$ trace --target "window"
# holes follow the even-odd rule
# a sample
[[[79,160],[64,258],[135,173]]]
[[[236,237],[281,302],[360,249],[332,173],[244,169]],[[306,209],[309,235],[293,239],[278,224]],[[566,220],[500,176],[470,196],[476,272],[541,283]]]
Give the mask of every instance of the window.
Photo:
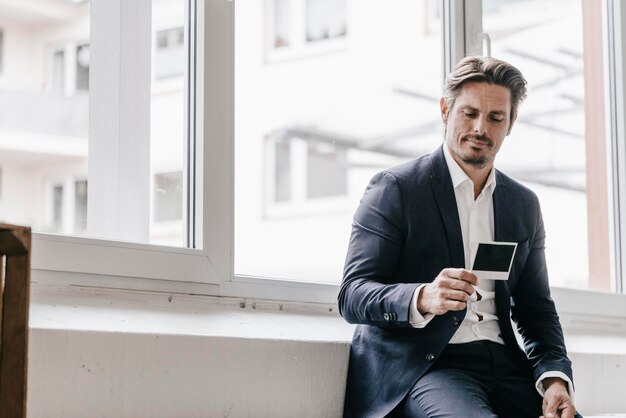
[[[76,46],[76,90],[81,91],[89,91],[89,45],[87,44]]]
[[[0,30],[0,73],[2,73],[4,69],[4,32],[1,28]]]
[[[369,179],[375,172],[431,151],[440,143],[441,133],[438,106],[443,72],[441,67],[442,45],[441,32],[436,24],[426,25],[422,22],[439,19],[437,1],[412,2],[394,1],[351,2],[339,1],[294,1],[271,1],[271,12],[242,2],[235,4],[235,274],[336,284],[340,281],[352,215]],[[338,53],[310,55],[306,60],[289,60],[277,64],[258,59],[264,54],[251,28],[264,26],[264,19],[276,27],[273,45],[287,48],[310,47],[350,36],[350,47]]]
[[[347,176],[348,168],[345,149],[339,149],[331,145],[322,143],[309,143],[307,149],[307,198],[311,199],[329,196],[339,196],[347,194]]]
[[[182,82],[169,86],[167,91],[151,89],[151,60],[156,62],[159,76],[184,75],[188,62],[183,40],[186,27],[185,0],[142,0],[127,6],[137,8],[138,14],[115,12],[113,5],[100,0],[88,2],[65,2],[56,14],[49,12],[46,5],[18,6],[20,19],[11,20],[11,37],[1,38],[3,60],[16,70],[4,74],[0,90],[0,160],[9,164],[4,176],[8,183],[23,186],[6,188],[2,218],[9,222],[31,225],[35,232],[50,232],[140,243],[163,243],[162,234],[151,221],[152,212],[170,217],[172,209],[152,208],[161,199],[151,200],[152,180],[156,173],[171,171],[183,172],[188,138],[195,132],[187,127],[187,90],[196,86]],[[167,245],[189,246],[183,223],[183,200],[188,197],[180,175],[177,192],[167,194],[168,204],[176,206],[180,225],[168,233]],[[90,13],[101,14],[94,28]],[[0,6],[0,12],[15,13],[10,6]],[[159,49],[152,49],[154,33],[158,38]],[[35,24],[38,36],[31,36]]]
[[[275,150],[274,193],[274,202],[282,202],[291,200],[291,179],[292,175],[291,164],[291,147],[290,142],[284,141],[277,141],[275,144]]]
[[[70,47],[55,37],[17,57],[6,53],[12,49],[5,45],[5,60],[18,68],[31,68],[41,61],[39,79],[19,78],[15,92],[0,84],[0,99],[12,104],[0,116],[0,163],[3,169],[2,218],[35,225],[37,231],[47,230],[54,206],[54,183],[64,188],[56,193],[73,233],[97,239],[35,234],[38,251],[33,260],[33,269],[82,273],[66,280],[81,281],[86,275],[90,284],[154,290],[163,289],[214,295],[329,303],[335,300],[353,213],[371,174],[433,150],[442,140],[438,105],[444,73],[466,53],[479,53],[482,46],[471,30],[483,31],[483,17],[497,9],[481,2],[378,0],[363,2],[308,2],[304,0],[270,0],[263,2],[189,1],[187,15],[183,0],[141,0],[120,3],[127,13],[119,13],[104,0],[90,2],[91,11],[100,17],[88,33],[75,33]],[[611,208],[611,228],[625,232],[623,201],[626,171],[614,162],[626,160],[624,145],[614,139],[625,131],[621,98],[604,96],[612,102],[604,114],[610,121],[609,193],[620,192]],[[88,45],[89,93],[52,96],[54,50],[62,56],[58,65],[73,64],[79,45]],[[157,78],[157,54],[184,44],[183,76]],[[567,172],[541,173],[543,182],[558,182],[567,194],[589,181]],[[622,91],[620,67],[623,52],[609,44],[609,57],[610,91]],[[490,32],[494,54],[507,31],[493,31],[486,17],[484,31]],[[617,249],[608,249],[617,266],[626,255],[617,236],[610,235]],[[86,23],[89,13],[84,4],[72,4],[81,18]],[[498,3],[498,7],[529,6],[524,0]],[[621,26],[626,17],[612,16],[610,21]],[[199,38],[192,36],[195,17],[198,23]],[[595,304],[588,309],[601,311],[605,304]],[[560,121],[557,128],[577,128]],[[173,248],[145,243],[190,247]],[[126,281],[129,277],[154,280]],[[527,102],[521,111],[531,112]],[[202,196],[187,191],[203,190]],[[111,88],[124,82],[125,88]]]
[[[88,193],[88,189],[87,180],[75,180],[74,183],[74,231],[85,231],[87,227],[87,211]]]
[[[306,0],[306,42],[315,42],[323,40],[339,38],[346,36],[347,30],[347,25],[346,0]]]
[[[585,289],[611,290],[609,243],[605,114],[602,105],[605,101],[603,74],[597,63],[603,62],[601,5],[584,7],[584,2],[561,0],[540,1],[532,0],[514,1],[482,0],[482,31],[489,35],[491,42],[491,54],[517,65],[528,80],[528,99],[520,108],[519,117],[498,158],[497,166],[536,192],[541,202],[547,236],[546,255],[552,285]],[[540,3],[542,14],[537,12]]]
[[[263,24],[266,28],[268,42],[266,54],[269,60],[288,58],[333,51],[337,46],[342,47],[341,41],[346,38],[348,31],[348,9],[346,0],[269,0],[267,8],[264,12],[265,18]]]
[[[290,21],[291,17],[291,0],[275,0],[274,5],[274,21],[273,30],[274,28],[273,45],[274,48],[282,48],[290,46],[291,29]]]
[[[159,173],[155,175],[154,184],[154,197],[155,201],[154,206],[154,217],[156,222],[161,222],[165,221],[178,220],[182,220],[182,173],[181,171],[166,173]]]
[[[184,27],[178,27],[171,29],[156,31],[155,71],[155,78],[160,79],[184,75],[185,61],[184,38]]]
[[[58,95],[64,94],[65,88],[65,52],[62,50],[57,50],[53,52],[52,63],[52,73],[51,88],[52,92]]]
[[[63,224],[64,206],[64,188],[62,184],[54,184],[52,188],[52,216],[51,227],[52,231],[58,232],[62,231]]]

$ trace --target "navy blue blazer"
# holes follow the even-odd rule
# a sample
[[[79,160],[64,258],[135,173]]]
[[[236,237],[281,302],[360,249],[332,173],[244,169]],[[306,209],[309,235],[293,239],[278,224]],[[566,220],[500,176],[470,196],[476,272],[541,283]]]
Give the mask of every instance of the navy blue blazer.
[[[409,305],[418,284],[432,282],[444,267],[465,267],[463,243],[454,189],[441,146],[434,153],[377,174],[370,182],[355,214],[338,302],[340,313],[348,322],[358,324],[352,341],[344,412],[345,417],[385,417],[400,403],[413,385],[437,359],[465,316],[466,311],[451,311],[436,317],[424,328],[416,329],[409,324]],[[530,366],[535,380],[545,371],[560,371],[572,378],[571,364],[567,356],[560,322],[550,295],[544,252],[545,235],[538,199],[532,191],[498,171],[493,195],[495,240],[519,243],[508,282],[496,281],[496,305],[503,341],[520,353],[520,360]],[[525,354],[518,346],[511,324],[511,317],[515,322],[523,338]]]

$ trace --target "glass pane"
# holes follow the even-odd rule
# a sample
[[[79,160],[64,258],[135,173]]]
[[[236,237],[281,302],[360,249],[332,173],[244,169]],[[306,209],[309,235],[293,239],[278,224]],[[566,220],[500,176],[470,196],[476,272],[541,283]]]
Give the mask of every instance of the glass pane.
[[[604,124],[604,112],[602,106],[593,105],[604,101],[604,87],[602,77],[602,35],[601,2],[588,2],[593,7],[597,7],[596,13],[584,13],[581,0],[483,0],[483,30],[490,35],[492,42],[492,55],[510,62],[520,69],[528,81],[528,98],[521,106],[518,119],[498,157],[498,167],[536,192],[541,202],[547,237],[546,252],[551,284],[565,287],[610,289],[610,280],[606,194],[607,187]],[[591,282],[589,277],[595,277],[599,282]]]
[[[63,185],[54,185],[52,191],[53,208],[52,217],[52,231],[58,231],[62,228],[64,200],[64,190]]]
[[[89,44],[85,44],[77,47],[76,52],[76,90],[89,91]]]
[[[184,153],[186,145],[185,90],[186,64],[187,54],[185,26],[185,0],[153,0],[153,12],[152,21],[155,40],[153,54],[153,67],[154,79],[152,85],[151,110],[151,178],[153,182],[152,188],[152,220],[150,228],[150,243],[179,246],[185,245],[183,208],[184,204],[183,171],[185,166]]]
[[[274,5],[274,40],[273,44],[275,48],[279,48],[289,46],[290,42],[290,15],[291,11],[290,8],[291,0],[275,0]]]
[[[0,30],[0,74],[3,70],[4,66],[4,32],[1,28]]]
[[[75,207],[74,211],[75,223],[75,227],[77,231],[85,231],[87,228],[87,213],[88,191],[88,185],[87,180],[77,180],[74,185],[74,197]]]
[[[306,12],[306,25],[307,41],[311,42],[345,36],[347,29],[347,23],[346,0],[306,0],[307,7]]]
[[[291,189],[291,148],[289,142],[277,141],[275,147],[275,163],[276,167],[275,176],[276,176],[275,183],[275,202],[287,201],[290,199]]]
[[[438,1],[375,0],[366,2],[292,0],[288,2],[235,2],[236,29],[235,74],[235,159],[235,273],[239,274],[331,283],[340,282],[353,213],[370,179],[376,172],[431,151],[441,143],[441,124],[438,104],[442,88],[442,44]],[[268,62],[260,40],[265,34],[250,29],[274,31],[271,19],[276,19],[277,7],[292,7],[284,16],[294,37],[289,45],[290,54],[278,61]],[[307,42],[307,32],[314,38],[324,38],[325,42]],[[340,48],[331,47],[337,37],[341,37]]]
[[[88,198],[87,193],[88,175],[90,48],[90,5],[88,1],[64,1],[62,5],[56,0],[0,3],[0,54],[2,58],[0,77],[0,164],[3,174],[3,195],[0,201],[0,219],[13,223],[29,225],[36,231],[90,236],[87,226]],[[153,192],[159,187],[155,182],[147,186],[151,192],[150,206],[146,205],[145,217],[150,219],[150,234],[143,242],[181,246],[185,244],[183,233],[183,198],[182,177],[186,136],[185,109],[186,42],[184,33],[186,0],[154,0],[152,11],[152,65],[150,161],[150,177],[153,181],[157,173],[179,173],[173,191],[167,188],[165,214],[157,208],[163,197]]]
[[[155,213],[154,217],[156,222],[175,220],[182,220],[182,207],[180,203],[182,200],[182,172],[176,172],[155,174],[155,205],[154,209]]]
[[[0,3],[0,26],[3,36],[1,43],[2,67],[0,74],[0,163],[3,173],[3,195],[0,201],[0,219],[12,223],[32,226],[35,231],[75,234],[84,231],[84,220],[78,221],[75,216],[78,203],[74,190],[74,181],[87,178],[89,112],[88,83],[89,3],[66,2],[62,5],[52,0],[34,2],[18,1]]]

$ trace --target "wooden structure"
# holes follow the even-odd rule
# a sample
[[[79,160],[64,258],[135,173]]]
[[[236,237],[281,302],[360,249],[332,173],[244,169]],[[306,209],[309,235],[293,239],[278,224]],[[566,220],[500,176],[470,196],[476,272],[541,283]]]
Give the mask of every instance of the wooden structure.
[[[30,285],[30,266],[31,232],[30,228],[4,224],[0,224],[0,417],[22,418],[26,417],[27,367],[29,295]]]

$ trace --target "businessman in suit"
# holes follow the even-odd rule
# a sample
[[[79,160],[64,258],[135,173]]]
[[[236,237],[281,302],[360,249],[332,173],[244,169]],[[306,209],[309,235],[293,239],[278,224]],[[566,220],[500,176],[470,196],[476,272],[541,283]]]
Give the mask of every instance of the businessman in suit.
[[[431,154],[377,174],[369,184],[355,214],[338,302],[341,315],[349,322],[358,324],[352,342],[344,413],[345,417],[376,417],[395,416],[418,417],[578,417],[572,400],[573,384],[571,365],[566,352],[562,331],[550,292],[544,253],[545,234],[539,203],[534,193],[494,168],[495,157],[516,120],[519,105],[526,95],[526,82],[518,69],[494,58],[466,57],[447,78],[440,106],[445,132],[444,144]],[[479,241],[502,241],[518,243],[508,281],[480,280],[469,270],[473,247]],[[518,345],[510,320],[515,322],[523,340],[524,352]]]

